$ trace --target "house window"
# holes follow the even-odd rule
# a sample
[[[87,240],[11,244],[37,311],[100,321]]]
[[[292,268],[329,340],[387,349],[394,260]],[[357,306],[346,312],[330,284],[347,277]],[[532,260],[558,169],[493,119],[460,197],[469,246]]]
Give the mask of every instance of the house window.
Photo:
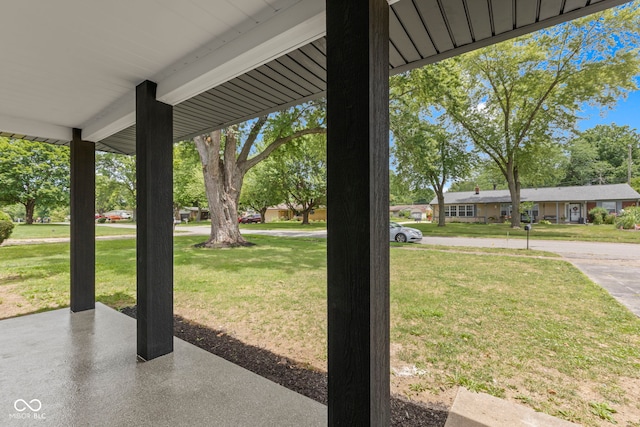
[[[474,205],[446,205],[445,208],[445,217],[474,217],[475,215]]]
[[[467,217],[471,217],[475,216],[474,213],[474,205],[466,205],[466,215]]]
[[[615,201],[613,202],[602,202],[602,208],[607,209],[607,210],[610,214],[612,213],[616,213],[616,203]]]
[[[511,204],[501,204],[500,207],[500,216],[503,217],[510,217],[511,215]]]

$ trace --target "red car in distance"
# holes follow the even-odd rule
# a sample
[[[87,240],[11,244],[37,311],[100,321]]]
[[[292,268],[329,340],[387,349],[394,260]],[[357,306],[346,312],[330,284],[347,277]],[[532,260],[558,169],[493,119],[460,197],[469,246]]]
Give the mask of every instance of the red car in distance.
[[[253,223],[260,223],[261,221],[261,215],[259,214],[251,214],[253,215],[248,215],[243,217],[239,219],[239,222],[244,224]]]

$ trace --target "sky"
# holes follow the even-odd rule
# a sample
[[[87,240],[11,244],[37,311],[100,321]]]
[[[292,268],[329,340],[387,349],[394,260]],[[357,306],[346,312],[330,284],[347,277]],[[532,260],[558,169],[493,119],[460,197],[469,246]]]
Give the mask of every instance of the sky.
[[[583,131],[591,128],[597,125],[606,125],[614,123],[620,126],[628,125],[630,128],[640,132],[640,90],[629,94],[626,100],[619,100],[617,104],[612,110],[586,107],[580,115],[587,118],[578,122],[579,130]]]

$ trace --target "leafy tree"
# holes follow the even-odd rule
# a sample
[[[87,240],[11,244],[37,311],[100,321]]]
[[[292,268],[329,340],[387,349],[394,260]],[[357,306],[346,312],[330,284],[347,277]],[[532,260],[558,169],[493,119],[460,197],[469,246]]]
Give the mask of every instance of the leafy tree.
[[[299,211],[302,215],[302,224],[309,224],[309,214],[315,208],[326,203],[327,178],[326,159],[326,135],[309,135],[292,142],[278,149],[272,156],[269,163],[269,167],[273,170],[280,193],[284,196],[284,200],[291,211]]]
[[[439,214],[439,221],[438,226],[445,226],[445,216],[444,193],[447,183],[456,178],[465,176],[469,171],[473,160],[472,155],[467,149],[465,141],[455,134],[450,132],[441,124],[430,123],[423,119],[423,110],[426,104],[419,98],[415,97],[407,101],[396,103],[392,102],[392,106],[390,114],[390,126],[395,142],[393,151],[399,177],[404,181],[418,187],[430,186],[434,191],[438,200]],[[392,92],[396,89],[395,85],[407,85],[407,79],[399,82],[392,80]]]
[[[207,247],[227,247],[247,244],[246,240],[241,236],[238,225],[237,216],[239,201],[245,174],[253,167],[265,159],[276,149],[284,144],[306,135],[326,132],[324,125],[325,110],[323,101],[316,101],[293,107],[275,114],[264,116],[239,126],[233,126],[194,138],[203,168],[205,186],[211,218],[211,232],[209,238],[203,245]],[[262,142],[256,145],[259,136],[263,137]]]
[[[32,224],[36,206],[52,208],[69,202],[69,151],[67,147],[31,141],[9,139],[0,137],[0,202],[11,204],[20,203],[25,207],[27,224]]]
[[[200,208],[206,206],[206,195],[204,189],[204,184],[199,155],[192,141],[182,141],[174,146],[173,155],[173,202],[175,219],[179,219],[179,214],[180,208],[187,206]]]
[[[404,182],[402,178],[395,170],[389,170],[390,182],[390,206],[399,205],[426,204],[431,202],[435,196],[435,192],[430,187],[418,187],[413,183]]]
[[[96,180],[95,182],[96,188],[95,192],[96,196],[95,206],[98,213],[103,214],[108,211],[113,210],[121,206],[124,202],[124,198],[121,193],[121,186],[114,180],[107,176],[101,175],[96,175]]]
[[[448,127],[446,115],[430,120],[430,105],[433,100],[431,93],[423,86],[425,75],[430,72],[423,69],[392,77],[390,84],[391,101],[390,106],[390,127],[395,142],[392,150],[400,179],[414,188],[429,186],[433,189],[438,200],[439,214],[439,226],[445,226],[444,190],[450,181],[465,177],[469,172],[474,159],[467,147],[466,141]],[[445,73],[434,76],[444,83],[447,78]]]
[[[640,58],[637,47],[640,35],[637,30],[640,24],[640,8],[634,3],[615,9],[611,9],[590,17],[578,19],[558,26],[466,54],[426,68],[422,84],[443,113],[464,130],[476,148],[494,161],[507,181],[513,208],[512,227],[520,226],[520,190],[526,169],[540,168],[538,163],[546,153],[561,142],[564,133],[574,130],[580,106],[586,103],[605,107],[611,106],[629,91],[637,89],[634,78],[640,70]]]
[[[502,190],[507,189],[507,184],[505,178],[494,162],[489,159],[481,159],[474,164],[472,169],[469,174],[469,178],[463,180],[459,180],[452,183],[448,191],[453,192],[462,192],[473,191],[477,187],[481,190]]]
[[[134,212],[134,220],[136,217],[136,161],[135,156],[131,156],[108,153],[96,153],[96,205],[99,210],[109,206],[107,210],[115,208],[131,208]]]
[[[262,223],[266,222],[265,215],[268,207],[277,205],[281,203],[285,200],[285,196],[282,191],[281,187],[278,183],[276,172],[266,164],[271,163],[272,159],[270,158],[257,165],[248,172],[245,178],[240,199],[240,205],[246,208],[250,208],[260,213]]]
[[[638,176],[634,178],[632,178],[630,186],[636,191],[640,193],[640,176]]]
[[[26,216],[26,213],[24,205],[18,203],[18,204],[9,205],[1,207],[3,211],[15,220],[16,219],[24,221]]]
[[[628,178],[629,156],[628,146],[632,146],[632,176],[640,176],[640,134],[626,126],[619,126],[615,124],[609,125],[598,125],[579,134],[567,144],[567,150],[569,154],[566,177],[563,182],[566,185],[580,185],[618,183],[627,182]]]

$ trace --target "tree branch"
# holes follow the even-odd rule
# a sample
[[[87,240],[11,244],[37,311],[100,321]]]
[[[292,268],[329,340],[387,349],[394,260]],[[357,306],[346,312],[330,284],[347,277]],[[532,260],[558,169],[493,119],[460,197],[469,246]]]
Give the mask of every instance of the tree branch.
[[[266,158],[276,149],[288,142],[303,136],[313,134],[322,134],[326,133],[326,128],[319,127],[297,131],[288,136],[277,139],[271,143],[260,153],[249,159],[244,163],[243,168],[245,172]]]
[[[253,125],[249,134],[243,145],[242,149],[238,157],[238,164],[242,163],[246,161],[253,145],[257,137],[267,121],[269,115],[264,115],[257,120]]]

